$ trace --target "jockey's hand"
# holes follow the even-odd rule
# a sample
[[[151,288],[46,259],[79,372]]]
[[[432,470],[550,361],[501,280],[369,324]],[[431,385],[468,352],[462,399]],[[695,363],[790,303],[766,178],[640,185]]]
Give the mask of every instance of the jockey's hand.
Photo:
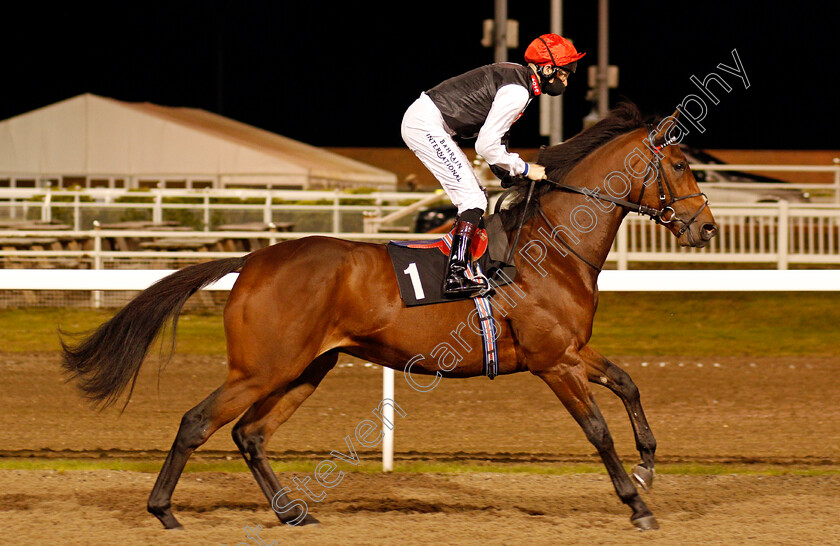
[[[545,178],[545,167],[541,165],[534,163],[528,163],[527,166],[527,170],[524,174],[528,179],[532,180],[537,181],[541,180]]]

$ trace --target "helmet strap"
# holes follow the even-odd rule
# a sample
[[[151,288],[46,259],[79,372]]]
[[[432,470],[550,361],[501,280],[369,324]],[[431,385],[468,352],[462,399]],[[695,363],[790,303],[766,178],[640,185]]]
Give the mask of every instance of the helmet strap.
[[[557,66],[556,62],[551,51],[549,46],[545,40],[540,36],[538,38],[546,47],[548,53],[554,66]]]

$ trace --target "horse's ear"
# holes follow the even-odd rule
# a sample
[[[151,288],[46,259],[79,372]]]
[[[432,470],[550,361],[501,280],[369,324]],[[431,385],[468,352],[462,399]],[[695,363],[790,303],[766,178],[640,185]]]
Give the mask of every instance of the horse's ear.
[[[662,146],[665,141],[665,134],[667,130],[668,124],[664,124],[660,122],[654,131],[651,133],[650,138],[651,143],[655,146]]]
[[[651,136],[651,142],[657,146],[661,146],[665,144],[667,138],[667,134],[674,122],[668,123],[662,123],[660,122],[656,130]],[[680,114],[680,110],[678,109],[668,118],[672,118],[676,122]]]

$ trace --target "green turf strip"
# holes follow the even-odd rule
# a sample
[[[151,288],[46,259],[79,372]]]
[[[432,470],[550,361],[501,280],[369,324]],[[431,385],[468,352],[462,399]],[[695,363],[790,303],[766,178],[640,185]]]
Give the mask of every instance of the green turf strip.
[[[602,354],[629,356],[635,355],[748,356],[837,356],[837,326],[840,322],[840,293],[779,292],[771,293],[625,293],[607,292],[601,294],[592,342]],[[74,332],[93,329],[113,315],[113,310],[55,309],[0,309],[0,327],[4,333],[3,351],[14,352],[60,351],[57,327]],[[221,313],[186,313],[178,323],[177,353],[213,355],[226,353]]]

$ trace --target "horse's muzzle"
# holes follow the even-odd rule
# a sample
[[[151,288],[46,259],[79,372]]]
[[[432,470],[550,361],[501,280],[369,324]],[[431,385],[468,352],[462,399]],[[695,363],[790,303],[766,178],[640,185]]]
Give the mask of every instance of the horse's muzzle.
[[[717,235],[718,231],[718,225],[714,223],[707,223],[702,226],[700,234],[702,240],[707,242]]]

